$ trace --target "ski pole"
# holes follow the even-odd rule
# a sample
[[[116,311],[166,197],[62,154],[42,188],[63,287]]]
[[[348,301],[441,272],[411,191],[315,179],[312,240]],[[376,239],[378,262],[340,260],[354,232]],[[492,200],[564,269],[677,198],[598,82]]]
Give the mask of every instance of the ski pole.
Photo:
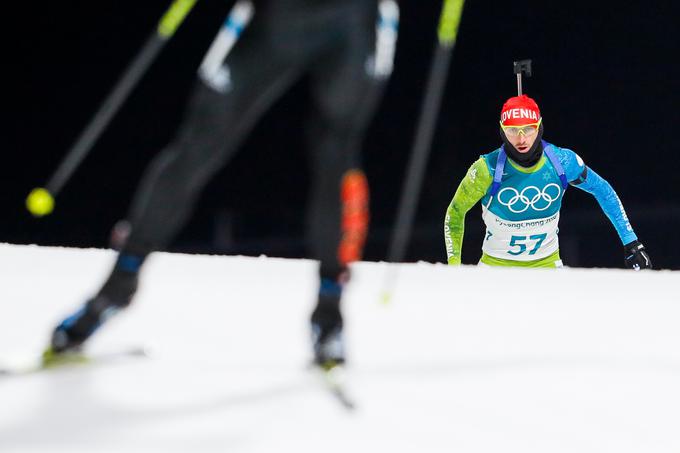
[[[388,262],[401,262],[404,258],[413,225],[414,218],[422,186],[422,182],[429,154],[450,64],[451,56],[457,37],[464,4],[464,0],[445,0],[440,17],[438,31],[438,42],[430,72],[424,99],[422,105],[415,138],[411,152],[404,184],[399,201],[397,217],[388,251]],[[396,279],[396,273],[388,272],[385,284],[385,292],[382,297],[385,302],[391,297],[390,293]]]
[[[174,34],[194,6],[197,0],[175,0],[159,21],[156,28],[97,111],[92,119],[78,137],[44,187],[34,188],[29,194],[26,200],[26,207],[34,216],[39,217],[50,214],[54,207],[54,198],[68,181],[73,173],[87,155],[119,109],[165,45]]]
[[[407,168],[407,173],[400,199],[398,213],[388,253],[388,261],[393,262],[401,261],[404,257],[422,184],[422,180],[430,150],[449,67],[452,52],[457,36],[464,0],[446,0],[441,14],[438,32],[438,43],[433,61],[417,127],[416,134]]]

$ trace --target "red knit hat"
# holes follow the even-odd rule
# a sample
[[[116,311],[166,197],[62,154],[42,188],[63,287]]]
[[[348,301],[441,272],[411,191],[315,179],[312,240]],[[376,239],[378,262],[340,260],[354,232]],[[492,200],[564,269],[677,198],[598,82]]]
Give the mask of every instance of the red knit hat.
[[[525,95],[522,95],[509,98],[502,107],[500,119],[503,126],[520,126],[529,124],[538,123],[541,117],[541,114],[538,106],[533,99]]]

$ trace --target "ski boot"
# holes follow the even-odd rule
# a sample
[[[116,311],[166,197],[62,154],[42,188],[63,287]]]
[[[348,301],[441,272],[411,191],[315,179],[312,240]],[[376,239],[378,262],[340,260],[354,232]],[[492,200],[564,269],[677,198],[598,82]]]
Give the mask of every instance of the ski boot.
[[[325,370],[329,370],[345,363],[345,357],[343,333],[343,322],[339,306],[342,293],[342,285],[332,280],[323,278],[320,287],[317,305],[311,318],[313,352],[315,364]]]
[[[120,255],[110,277],[97,295],[86,302],[84,306],[61,322],[54,330],[51,339],[50,344],[43,354],[43,365],[48,366],[68,362],[78,361],[78,357],[82,357],[81,348],[84,342],[105,322],[119,311],[128,306],[137,289],[138,273],[141,261],[133,268],[128,268],[130,256]]]

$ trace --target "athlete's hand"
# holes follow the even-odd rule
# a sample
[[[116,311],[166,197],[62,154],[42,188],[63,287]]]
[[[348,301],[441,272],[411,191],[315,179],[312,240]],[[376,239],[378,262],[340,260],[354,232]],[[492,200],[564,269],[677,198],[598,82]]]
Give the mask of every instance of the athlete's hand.
[[[648,269],[652,269],[652,262],[642,243],[636,240],[624,246],[625,263],[626,267],[635,270]]]

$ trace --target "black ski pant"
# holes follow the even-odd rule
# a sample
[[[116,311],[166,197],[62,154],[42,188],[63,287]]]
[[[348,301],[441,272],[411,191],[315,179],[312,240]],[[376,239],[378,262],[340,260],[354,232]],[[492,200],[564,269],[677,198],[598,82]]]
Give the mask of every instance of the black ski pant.
[[[219,90],[199,77],[175,138],[150,164],[134,198],[128,219],[132,228],[120,254],[142,257],[153,251],[166,247],[186,222],[200,193],[216,172],[227,163],[267,109],[303,75],[309,75],[311,97],[305,132],[311,164],[311,186],[306,226],[311,258],[319,259],[321,277],[336,279],[346,266],[338,260],[338,246],[341,239],[341,180],[349,170],[359,168],[362,140],[378,103],[386,77],[377,75],[371,69],[371,59],[375,52],[377,9],[375,2],[368,0],[361,3],[289,12],[284,17],[258,16],[257,11],[252,21],[225,60],[228,83]],[[118,266],[100,292],[115,291]],[[273,195],[277,194],[277,187],[268,187]]]

